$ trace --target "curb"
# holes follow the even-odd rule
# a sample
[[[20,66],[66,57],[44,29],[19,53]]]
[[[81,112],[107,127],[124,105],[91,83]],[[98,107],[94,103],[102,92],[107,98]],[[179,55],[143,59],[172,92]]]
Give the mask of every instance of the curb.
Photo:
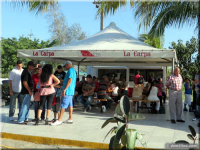
[[[81,141],[76,140],[62,139],[46,137],[34,136],[26,135],[16,134],[1,132],[1,138],[9,139],[18,140],[29,142],[37,143],[39,144],[56,145],[60,145],[71,146],[87,148],[92,149],[109,149],[109,144],[93,142]],[[136,150],[141,150],[146,148],[141,147],[135,147]],[[147,148],[145,149],[154,150],[156,149]]]
[[[41,144],[54,145],[62,145],[71,146],[87,148],[94,149],[108,149],[109,145],[110,144],[98,143],[94,142],[90,142],[74,140],[62,139],[46,137],[34,136],[26,135],[14,134],[10,133],[6,133],[2,132],[1,135],[2,138],[17,140],[25,141],[30,142]]]

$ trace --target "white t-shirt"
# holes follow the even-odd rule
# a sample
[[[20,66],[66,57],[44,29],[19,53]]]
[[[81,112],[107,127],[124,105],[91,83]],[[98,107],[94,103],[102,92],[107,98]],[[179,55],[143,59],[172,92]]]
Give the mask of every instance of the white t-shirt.
[[[152,86],[152,88],[148,97],[147,100],[154,101],[159,100],[158,96],[157,98],[158,88],[154,86]]]
[[[118,96],[118,91],[119,87],[117,86],[118,87],[113,87],[112,97],[113,96]]]
[[[21,75],[23,71],[23,69],[21,69],[21,71],[16,68],[16,67],[10,72],[9,76],[9,80],[12,80],[12,87],[13,91],[18,93],[21,92],[21,87],[22,89],[21,82]]]

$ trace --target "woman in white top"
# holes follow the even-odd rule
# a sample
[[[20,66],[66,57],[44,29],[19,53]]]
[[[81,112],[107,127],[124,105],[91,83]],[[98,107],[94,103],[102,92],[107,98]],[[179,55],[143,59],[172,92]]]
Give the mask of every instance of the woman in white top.
[[[114,100],[117,105],[118,103],[119,97],[118,93],[119,87],[117,86],[115,81],[113,81],[111,87],[112,85],[112,96],[115,97]]]
[[[149,90],[147,94],[148,98],[146,99],[153,102],[153,101],[157,101],[158,100],[159,101],[159,98],[157,97],[158,89],[156,86],[156,83],[157,82],[153,81]],[[156,103],[156,108],[158,114],[159,112],[160,106],[160,102],[157,102]],[[150,107],[150,102],[148,102],[147,105],[147,107]]]

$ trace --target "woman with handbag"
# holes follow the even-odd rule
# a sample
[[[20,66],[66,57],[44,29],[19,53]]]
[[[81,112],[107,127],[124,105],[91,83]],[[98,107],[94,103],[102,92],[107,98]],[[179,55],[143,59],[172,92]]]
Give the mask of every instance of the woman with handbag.
[[[42,71],[39,82],[40,92],[40,104],[38,112],[38,116],[36,120],[35,125],[38,125],[40,116],[41,116],[42,111],[44,104],[45,106],[45,102],[47,99],[47,113],[45,123],[45,125],[48,125],[48,120],[50,113],[52,105],[52,103],[55,91],[54,86],[58,85],[60,82],[58,78],[54,75],[52,73],[53,69],[52,65],[48,64],[46,64],[42,69]],[[53,82],[54,80],[54,84]]]

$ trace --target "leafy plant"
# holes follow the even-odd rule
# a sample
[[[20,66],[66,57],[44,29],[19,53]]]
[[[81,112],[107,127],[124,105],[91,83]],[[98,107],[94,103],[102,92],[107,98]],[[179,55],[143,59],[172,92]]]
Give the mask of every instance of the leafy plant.
[[[115,110],[115,113],[113,117],[106,120],[103,124],[101,128],[104,128],[107,124],[112,123],[117,123],[118,126],[114,126],[107,134],[105,137],[106,138],[110,132],[112,136],[112,134],[115,133],[115,135],[113,135],[110,140],[109,147],[109,149],[134,149],[135,147],[136,140],[138,139],[144,147],[147,147],[146,141],[144,140],[143,136],[134,129],[128,129],[128,122],[130,121],[142,119],[146,119],[145,118],[143,115],[135,113],[131,114],[130,111],[130,104],[129,99],[127,96],[123,96],[120,100],[120,104],[118,104]]]
[[[195,129],[191,126],[190,125],[188,126],[191,133],[192,134],[187,134],[187,137],[194,142],[192,143],[195,144],[195,142],[197,139],[196,133]],[[189,142],[182,140],[178,140],[180,141],[176,141],[175,144],[189,144]]]

